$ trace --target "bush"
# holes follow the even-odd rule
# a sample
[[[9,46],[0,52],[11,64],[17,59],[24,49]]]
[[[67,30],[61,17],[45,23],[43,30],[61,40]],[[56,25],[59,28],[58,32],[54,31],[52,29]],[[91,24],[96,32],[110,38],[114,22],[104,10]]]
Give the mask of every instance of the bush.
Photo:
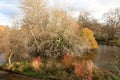
[[[84,77],[86,72],[85,71],[85,64],[81,63],[77,64],[75,64],[75,65],[74,69],[75,67],[74,71],[75,75],[79,78],[82,77],[83,78]]]
[[[66,54],[65,56],[64,54],[63,63],[66,68],[70,68],[72,65],[73,60],[73,56],[69,54]]]
[[[85,29],[87,28],[77,31],[75,31],[74,28],[69,27],[66,29],[62,29],[63,28],[62,26],[60,30],[60,28],[56,27],[55,29],[56,31],[51,30],[53,29],[47,30],[50,28],[47,28],[42,32],[37,35],[36,34],[36,38],[38,45],[36,45],[34,39],[31,39],[29,43],[30,50],[30,54],[31,52],[32,56],[36,56],[40,55],[42,57],[52,58],[54,59],[62,57],[67,53],[65,52],[70,52],[71,55],[76,56],[81,56],[82,54],[81,52],[85,50],[83,49],[94,49],[92,48],[96,49],[97,48],[97,44],[93,35],[94,35],[92,31],[88,29]]]

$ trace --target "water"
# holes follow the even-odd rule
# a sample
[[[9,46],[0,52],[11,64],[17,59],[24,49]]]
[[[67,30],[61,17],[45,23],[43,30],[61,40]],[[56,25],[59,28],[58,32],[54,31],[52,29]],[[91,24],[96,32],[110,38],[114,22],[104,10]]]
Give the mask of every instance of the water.
[[[5,54],[0,53],[0,64],[5,64],[6,62]]]
[[[118,72],[116,73],[120,72],[120,62],[119,64],[120,60],[120,47],[107,45],[99,45],[99,47],[97,51],[97,54],[95,58],[95,64],[100,68],[101,68],[114,72]]]

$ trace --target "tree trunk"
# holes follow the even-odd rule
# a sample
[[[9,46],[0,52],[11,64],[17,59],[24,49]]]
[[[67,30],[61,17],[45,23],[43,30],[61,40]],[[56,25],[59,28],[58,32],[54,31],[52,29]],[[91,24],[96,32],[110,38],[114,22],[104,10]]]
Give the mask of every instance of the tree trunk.
[[[13,54],[11,50],[10,51],[10,52],[7,58],[8,65],[11,65],[11,58]]]

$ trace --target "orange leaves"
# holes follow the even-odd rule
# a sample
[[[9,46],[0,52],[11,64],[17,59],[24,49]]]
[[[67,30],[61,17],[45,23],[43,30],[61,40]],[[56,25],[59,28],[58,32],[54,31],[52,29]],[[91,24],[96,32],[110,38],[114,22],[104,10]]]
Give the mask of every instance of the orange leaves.
[[[77,78],[81,78],[82,79],[87,78],[87,80],[92,80],[92,73],[93,69],[97,69],[97,68],[91,60],[84,61],[83,59],[83,61],[75,64],[74,67],[74,72]]]
[[[36,71],[39,71],[41,66],[42,66],[42,58],[41,60],[40,56],[37,57],[32,59],[31,64],[32,69]]]
[[[63,63],[66,68],[68,68],[72,66],[73,59],[73,56],[69,54],[66,54],[65,56],[64,54]]]
[[[74,72],[78,78],[81,77],[83,77],[85,74],[85,64],[83,63],[77,63],[79,64],[75,64],[74,68]]]

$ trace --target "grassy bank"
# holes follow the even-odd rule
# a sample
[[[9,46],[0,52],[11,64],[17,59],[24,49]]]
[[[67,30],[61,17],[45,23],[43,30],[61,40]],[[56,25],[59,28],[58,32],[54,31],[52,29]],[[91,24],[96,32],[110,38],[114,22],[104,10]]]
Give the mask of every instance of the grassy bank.
[[[97,40],[98,44],[109,45],[119,46],[120,48],[120,38],[118,39],[111,40],[108,42],[105,40]]]

